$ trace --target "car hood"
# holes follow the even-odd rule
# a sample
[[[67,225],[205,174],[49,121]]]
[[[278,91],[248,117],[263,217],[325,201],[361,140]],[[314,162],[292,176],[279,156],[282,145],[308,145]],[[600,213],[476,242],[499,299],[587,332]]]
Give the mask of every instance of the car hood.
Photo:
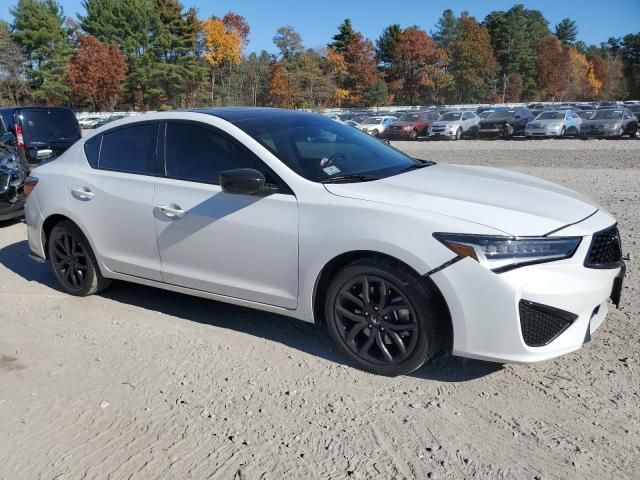
[[[590,199],[574,191],[547,181],[523,174],[487,167],[455,165],[434,165],[375,181],[343,184],[325,184],[330,193],[340,196],[412,208],[482,224],[514,236],[529,236],[542,235],[586,218],[598,210],[598,206]]]
[[[555,119],[557,120],[549,119],[544,119],[540,120],[534,119],[528,124],[530,125],[535,124],[544,125],[561,123],[565,123],[565,119]]]
[[[452,126],[460,123],[460,120],[456,120],[458,121],[436,121],[431,124],[432,127],[442,126],[446,127],[447,126]]]
[[[483,119],[479,122],[480,126],[487,126],[504,125],[513,121],[513,117],[507,117],[509,118],[501,119]]]
[[[418,124],[418,122],[397,121],[396,121],[391,124],[392,126],[409,127],[414,126]]]
[[[589,125],[587,126],[594,125],[611,125],[620,124],[624,121],[621,119],[593,119],[589,120],[585,120],[582,125]]]

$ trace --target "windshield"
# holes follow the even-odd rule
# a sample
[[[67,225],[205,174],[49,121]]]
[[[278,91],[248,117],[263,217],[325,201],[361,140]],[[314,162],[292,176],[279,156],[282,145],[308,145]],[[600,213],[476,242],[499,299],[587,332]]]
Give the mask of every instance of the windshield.
[[[577,111],[576,114],[583,119],[588,119],[592,118],[594,112],[593,111],[585,110],[580,110],[582,111]]]
[[[477,115],[482,119],[487,118],[493,113],[496,113],[492,111],[484,111]]]
[[[267,119],[254,119],[238,120],[233,123],[268,149],[286,165],[301,176],[312,181],[319,182],[348,175],[362,175],[376,179],[394,175],[422,164],[371,136],[351,127],[314,115],[295,114],[297,115],[280,115]]]
[[[419,121],[421,115],[417,114],[403,114],[399,119],[399,121],[406,122],[415,122]]]
[[[536,118],[536,120],[563,120],[565,116],[565,112],[544,112],[539,114]]]
[[[492,113],[486,118],[493,119],[504,119],[512,117],[515,113],[515,110],[505,110],[503,111],[497,111]]]
[[[457,121],[461,119],[462,112],[452,112],[451,113],[447,113],[439,116],[437,120],[440,121]]]
[[[58,109],[21,109],[19,112],[25,142],[35,142],[68,141],[73,142],[80,138],[80,130],[74,113],[70,110],[62,108]]]
[[[597,110],[592,118],[592,119],[605,120],[615,120],[622,119],[622,110]]]
[[[380,117],[369,117],[362,123],[365,124],[379,124],[382,122],[382,118]]]

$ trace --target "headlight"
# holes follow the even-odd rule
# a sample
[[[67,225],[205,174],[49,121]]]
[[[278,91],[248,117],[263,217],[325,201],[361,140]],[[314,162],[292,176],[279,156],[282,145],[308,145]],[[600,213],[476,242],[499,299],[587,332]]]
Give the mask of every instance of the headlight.
[[[523,237],[489,236],[468,234],[434,233],[435,238],[461,257],[470,257],[494,272],[499,273],[523,266],[569,258],[574,254],[581,242],[582,237]]]
[[[0,160],[0,166],[10,170],[12,170],[18,167],[18,162],[16,156],[13,154],[9,154]]]

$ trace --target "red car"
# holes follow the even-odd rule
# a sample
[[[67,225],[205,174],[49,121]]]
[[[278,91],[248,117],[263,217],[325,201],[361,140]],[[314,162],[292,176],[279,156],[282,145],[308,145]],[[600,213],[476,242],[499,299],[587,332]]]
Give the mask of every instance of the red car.
[[[414,140],[420,135],[424,135],[430,124],[436,120],[439,116],[438,112],[432,110],[428,111],[405,113],[396,121],[389,125],[385,131],[381,134],[381,138],[392,140],[399,139]]]

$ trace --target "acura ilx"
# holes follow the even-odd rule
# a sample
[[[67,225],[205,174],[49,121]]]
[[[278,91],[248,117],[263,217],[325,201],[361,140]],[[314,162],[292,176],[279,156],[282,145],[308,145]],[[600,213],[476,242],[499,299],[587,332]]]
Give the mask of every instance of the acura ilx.
[[[579,349],[604,320],[610,300],[618,305],[625,268],[615,219],[587,197],[553,183],[522,174],[485,167],[440,164],[416,160],[363,132],[319,115],[278,109],[238,108],[144,114],[110,123],[79,141],[57,159],[34,170],[27,182],[25,211],[32,257],[50,263],[61,290],[82,297],[105,290],[113,279],[133,282],[263,310],[325,325],[339,348],[357,367],[390,376],[412,372],[440,351],[499,362],[533,362],[552,358]]]

